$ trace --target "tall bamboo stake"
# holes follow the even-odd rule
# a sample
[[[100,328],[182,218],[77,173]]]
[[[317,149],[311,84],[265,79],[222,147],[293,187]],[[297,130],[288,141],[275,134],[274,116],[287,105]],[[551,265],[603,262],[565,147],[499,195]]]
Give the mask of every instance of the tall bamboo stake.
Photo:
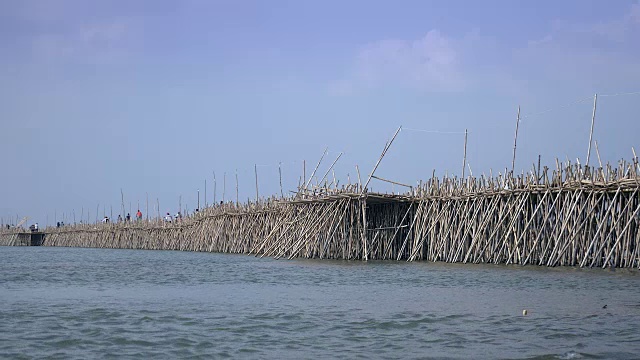
[[[325,179],[331,170],[340,158],[341,157],[343,153],[341,151],[340,154],[338,156],[326,172],[323,177],[320,181],[319,183],[322,183]]]
[[[279,174],[279,181],[281,196],[281,198],[284,198],[283,191],[282,180],[281,163],[280,161],[278,166]]]
[[[257,203],[259,198],[258,183],[257,165],[258,164],[254,164],[255,179],[256,191],[256,203]]]
[[[121,215],[124,219],[125,214],[125,210],[124,199],[123,190],[121,187],[121,207],[122,211]]]
[[[518,106],[517,115],[516,127],[515,131],[514,142],[513,154],[512,161],[512,167],[511,171],[512,175],[513,175],[515,164],[516,153],[517,141],[518,133],[520,118],[520,106]]]
[[[591,123],[589,140],[588,151],[587,155],[586,164],[585,166],[588,167],[590,158],[593,131],[596,113],[597,101],[597,92],[594,96],[593,108],[592,119]]]
[[[304,189],[307,189],[309,184],[311,181],[321,163],[324,157],[327,153],[328,149],[328,147],[324,150],[323,154],[317,164],[308,180],[305,184]],[[305,171],[306,173],[306,170]]]
[[[464,181],[465,175],[466,162],[467,152],[467,137],[468,133],[467,129],[465,129],[464,146],[464,151],[462,169],[462,179],[460,180]]]
[[[214,205],[217,205],[217,201],[216,197],[217,195],[216,180],[215,171],[213,171],[214,190]]]
[[[375,172],[386,153],[395,139],[398,134],[401,131],[402,127],[401,125],[396,131],[391,140],[386,144],[384,149],[381,155],[370,174],[368,179],[361,191],[361,196],[365,191]]]

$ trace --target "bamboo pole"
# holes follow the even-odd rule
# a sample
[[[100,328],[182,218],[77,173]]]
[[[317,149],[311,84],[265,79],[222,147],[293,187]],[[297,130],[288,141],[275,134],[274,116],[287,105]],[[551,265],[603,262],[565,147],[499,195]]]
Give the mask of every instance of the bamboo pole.
[[[255,181],[256,191],[256,203],[258,202],[259,198],[258,181],[257,164],[254,164]]]
[[[328,150],[328,146],[324,151],[319,161],[308,180],[305,184],[304,188],[305,190],[309,187],[308,186],[316,172],[322,161],[324,157],[327,154]],[[306,173],[306,170],[305,171]]]
[[[341,151],[340,154],[338,156],[331,165],[322,178],[319,183],[322,183],[326,178],[329,173],[333,168],[334,166],[340,158],[341,157],[343,153]]]
[[[123,190],[121,187],[121,210],[122,210],[121,215],[124,219],[125,215],[125,211],[124,198]]]
[[[590,130],[589,140],[587,157],[585,166],[588,167],[590,158],[591,147],[595,118],[596,114],[597,100],[597,92],[594,96],[593,108],[591,125]]]
[[[461,180],[464,181],[465,175],[466,162],[467,154],[467,137],[468,133],[467,129],[465,129],[464,146],[463,160],[462,169],[462,176]]]
[[[382,153],[370,174],[368,179],[361,191],[361,196],[365,192],[367,187],[384,156],[403,127],[401,125],[396,131],[390,141],[386,144]]]
[[[284,198],[283,192],[282,179],[281,163],[280,161],[278,165],[279,175],[279,182],[280,188],[281,198]]]
[[[518,133],[520,118],[520,106],[518,106],[517,113],[517,117],[515,133],[514,138],[514,144],[512,162],[512,166],[511,170],[512,174],[514,172],[515,164],[516,153],[517,141]]]

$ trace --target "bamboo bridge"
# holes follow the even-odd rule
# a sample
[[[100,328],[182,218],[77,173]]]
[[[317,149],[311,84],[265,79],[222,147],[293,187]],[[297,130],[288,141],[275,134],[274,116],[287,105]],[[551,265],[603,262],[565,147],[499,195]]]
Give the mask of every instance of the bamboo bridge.
[[[456,263],[480,263],[560,266],[640,268],[640,181],[638,161],[636,157],[632,162],[620,161],[617,166],[593,167],[557,163],[555,169],[535,167],[527,173],[515,176],[511,173],[494,177],[439,178],[435,176],[403,194],[368,193],[366,184],[351,184],[337,188],[300,186],[292,197],[266,198],[244,204],[232,203],[209,207],[178,222],[166,223],[159,219],[107,224],[81,224],[45,229],[44,246],[196,251],[247,254],[280,258],[307,258],[357,260],[438,261]],[[1,229],[0,245],[18,245],[19,232],[14,229]]]

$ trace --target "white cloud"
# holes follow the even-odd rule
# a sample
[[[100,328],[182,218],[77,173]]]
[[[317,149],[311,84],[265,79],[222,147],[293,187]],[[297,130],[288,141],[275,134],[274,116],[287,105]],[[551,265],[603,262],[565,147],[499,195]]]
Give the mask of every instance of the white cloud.
[[[587,23],[573,23],[561,20],[556,20],[541,38],[524,40],[521,46],[507,46],[495,37],[482,35],[479,30],[473,30],[461,37],[453,38],[433,29],[417,40],[395,39],[377,41],[360,49],[347,76],[329,85],[329,93],[336,95],[348,95],[372,89],[396,87],[421,91],[450,92],[484,89],[524,97],[531,87],[535,91],[552,83],[554,87],[564,87],[562,91],[630,87],[640,81],[640,68],[637,63],[640,56],[640,0],[612,20]]]
[[[93,24],[82,28],[80,32],[80,37],[85,43],[89,44],[99,42],[115,42],[121,39],[126,34],[127,26],[123,22],[117,21],[112,21],[114,22],[103,24]]]
[[[617,18],[605,21],[601,21],[594,23],[569,23],[565,21],[559,20],[555,22],[553,27],[552,32],[562,35],[567,40],[573,39],[580,40],[578,44],[590,45],[594,41],[598,43],[607,42],[624,42],[632,40],[637,41],[637,32],[640,28],[638,26],[640,23],[640,2],[631,5],[626,13],[622,14]]]
[[[629,15],[629,19],[634,22],[638,24],[640,24],[640,0],[639,2],[632,5],[631,10]]]
[[[38,34],[32,41],[34,54],[40,61],[65,61],[69,60],[93,63],[108,63],[116,61],[126,56],[127,52],[126,42],[129,29],[127,22],[122,20],[114,20],[106,22],[83,25],[55,33]]]
[[[431,30],[422,38],[415,40],[401,40],[397,39],[383,40],[370,44],[361,48],[355,59],[352,71],[347,77],[330,85],[330,92],[339,95],[349,94],[359,90],[380,88],[388,86],[396,86],[413,88],[425,91],[454,91],[463,87],[463,78],[459,68],[459,55],[451,39],[444,37],[438,30]]]
[[[640,4],[634,4],[627,12],[610,21],[593,23],[570,23],[563,21],[556,21],[548,33],[542,39],[529,41],[526,46],[513,50],[512,63],[515,73],[525,74],[531,82],[550,78],[559,84],[563,82],[580,87],[589,87],[595,90],[602,87],[630,86],[640,79],[640,68],[638,68],[638,57],[640,53],[638,38],[640,34],[637,18],[640,13]]]

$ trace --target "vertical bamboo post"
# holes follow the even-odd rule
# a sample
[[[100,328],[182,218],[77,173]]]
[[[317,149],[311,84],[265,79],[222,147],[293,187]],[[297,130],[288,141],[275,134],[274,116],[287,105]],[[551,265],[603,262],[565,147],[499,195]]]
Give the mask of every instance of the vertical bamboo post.
[[[466,162],[467,150],[467,143],[468,131],[469,130],[465,129],[464,146],[464,151],[462,169],[462,179],[460,180],[464,181],[465,175]]]
[[[205,205],[205,209],[207,206],[207,182],[205,177],[204,182],[204,195]]]
[[[258,201],[259,197],[258,182],[257,165],[258,164],[254,164],[255,179],[256,191],[256,204]]]
[[[511,171],[512,175],[513,175],[515,164],[516,153],[517,141],[518,133],[520,118],[520,106],[518,106],[517,115],[517,119],[515,132],[514,141],[513,155],[512,160],[512,167]]]
[[[238,175],[237,168],[235,173],[236,185],[236,205],[239,205],[239,188]]]
[[[149,220],[149,203],[148,192],[146,192],[146,208],[145,210],[147,223]]]
[[[213,171],[214,190],[214,205],[217,205],[217,197],[216,199],[217,194],[217,190],[216,185],[217,187],[216,180],[215,171]]]
[[[594,96],[593,108],[591,125],[590,130],[589,142],[586,163],[585,167],[588,167],[589,163],[591,148],[594,125],[596,113],[597,103],[597,92]]]
[[[226,172],[224,172],[223,175],[223,194],[222,199],[223,203],[225,202],[226,190]]]
[[[368,237],[367,230],[368,232],[367,226],[366,205],[366,197],[361,197],[362,213],[363,229],[362,233],[363,253],[363,259],[364,261],[368,261],[368,254],[367,245]]]
[[[124,219],[125,213],[124,215],[125,211],[124,199],[123,190],[121,187],[121,207],[122,211],[121,215]]]
[[[279,182],[281,194],[281,198],[284,198],[283,192],[282,181],[281,163],[282,162],[279,162],[279,168],[278,166],[279,172]]]
[[[198,210],[199,212],[200,206],[200,192],[198,188],[197,190],[197,206],[196,210]]]

